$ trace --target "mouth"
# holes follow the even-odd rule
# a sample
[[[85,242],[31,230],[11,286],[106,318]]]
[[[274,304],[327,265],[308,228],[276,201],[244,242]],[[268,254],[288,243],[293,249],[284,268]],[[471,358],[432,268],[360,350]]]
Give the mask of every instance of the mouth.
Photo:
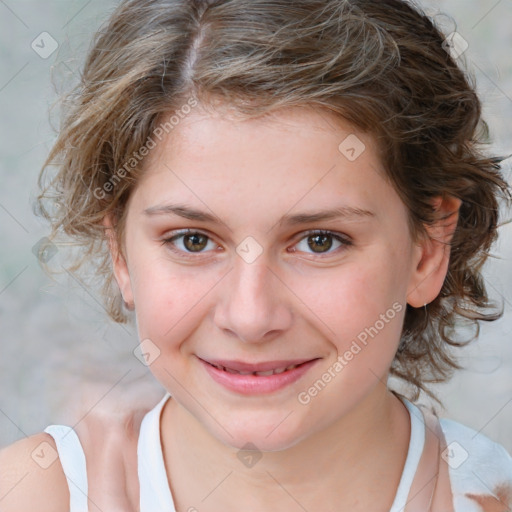
[[[230,373],[235,373],[243,375],[247,375],[268,376],[283,373],[294,369],[308,362],[318,359],[319,358],[310,358],[312,359],[281,360],[267,361],[259,363],[250,363],[234,360],[208,360],[202,359],[203,361],[220,370]]]
[[[286,372],[294,369],[306,363],[293,364],[283,367],[278,367],[273,369],[262,371],[247,371],[237,370],[233,368],[211,363],[207,363],[218,369],[232,374],[246,375],[265,376],[269,376]]]
[[[243,394],[252,394],[267,393],[279,390],[293,383],[303,376],[320,358],[293,360],[268,361],[259,363],[248,363],[240,361],[216,360],[199,359],[212,379],[230,390]]]

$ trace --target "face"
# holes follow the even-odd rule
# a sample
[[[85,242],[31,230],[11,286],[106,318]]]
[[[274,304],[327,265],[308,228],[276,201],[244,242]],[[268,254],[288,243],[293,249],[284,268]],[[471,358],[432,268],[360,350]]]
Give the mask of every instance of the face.
[[[139,336],[151,361],[150,370],[171,395],[222,443],[239,448],[250,441],[262,450],[281,450],[332,426],[364,402],[380,393],[399,341],[408,294],[418,285],[422,247],[414,243],[409,234],[406,208],[386,179],[372,138],[311,109],[290,109],[265,119],[243,120],[193,111],[152,151],[143,177],[129,199],[125,228],[125,259],[115,260],[115,274],[126,301],[134,301]]]

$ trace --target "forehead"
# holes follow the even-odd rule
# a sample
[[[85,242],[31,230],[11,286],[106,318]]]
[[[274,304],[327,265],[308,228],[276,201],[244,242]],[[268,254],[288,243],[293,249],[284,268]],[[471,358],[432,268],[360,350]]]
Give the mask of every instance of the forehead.
[[[137,187],[138,198],[147,207],[170,200],[209,207],[213,211],[232,215],[233,211],[244,212],[254,217],[281,213],[295,208],[301,210],[321,206],[344,206],[383,212],[391,206],[400,208],[402,203],[385,177],[374,139],[371,135],[362,133],[333,114],[311,108],[286,108],[260,118],[244,119],[228,111],[206,112],[201,109],[194,110],[162,138],[147,160],[143,176]]]

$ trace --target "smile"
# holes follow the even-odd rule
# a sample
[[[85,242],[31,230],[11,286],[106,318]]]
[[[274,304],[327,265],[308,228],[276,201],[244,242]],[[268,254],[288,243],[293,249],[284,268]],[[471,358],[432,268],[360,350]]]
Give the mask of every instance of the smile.
[[[300,364],[294,364],[289,366],[266,371],[256,371],[252,372],[248,371],[240,371],[233,369],[213,364],[211,365],[221,370],[234,374],[247,375],[264,376],[268,376],[278,374],[297,368]]]
[[[265,394],[277,391],[289,386],[306,374],[317,362],[319,358],[306,360],[284,361],[271,361],[257,364],[245,363],[234,361],[206,361],[200,358],[199,359],[211,379],[230,391],[245,395],[254,394]]]

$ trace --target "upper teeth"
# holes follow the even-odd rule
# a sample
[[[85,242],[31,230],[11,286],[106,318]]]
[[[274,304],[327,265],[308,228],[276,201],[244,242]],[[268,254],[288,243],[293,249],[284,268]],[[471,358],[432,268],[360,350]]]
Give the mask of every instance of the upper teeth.
[[[212,364],[212,366],[229,373],[235,374],[248,375],[265,376],[269,376],[275,374],[279,374],[292,369],[296,368],[299,364],[294,364],[287,367],[278,368],[271,370],[257,372],[245,371],[239,371],[229,368],[224,367],[219,365]]]

